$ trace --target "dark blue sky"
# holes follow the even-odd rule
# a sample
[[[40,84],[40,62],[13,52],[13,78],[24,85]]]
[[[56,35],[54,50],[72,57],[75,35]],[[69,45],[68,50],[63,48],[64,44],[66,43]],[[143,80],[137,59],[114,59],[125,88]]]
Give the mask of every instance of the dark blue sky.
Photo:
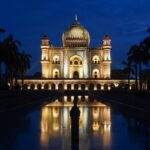
[[[40,71],[40,58],[41,50],[40,52],[41,36],[46,33],[49,37],[51,42],[54,46],[62,46],[61,37],[63,32],[72,22],[76,13],[80,22],[83,26],[87,28],[90,33],[91,37],[91,46],[94,47],[101,45],[103,37],[107,34],[111,36],[112,42],[112,54],[113,68],[118,68],[122,67],[121,63],[126,57],[126,53],[129,49],[130,45],[135,44],[142,40],[144,37],[148,36],[147,29],[150,25],[150,0],[85,0],[23,0],[0,0],[0,27],[6,29],[8,33],[13,33],[16,39],[22,41],[23,45],[20,49],[24,50],[32,55],[32,69],[28,72],[32,73],[36,71]]]

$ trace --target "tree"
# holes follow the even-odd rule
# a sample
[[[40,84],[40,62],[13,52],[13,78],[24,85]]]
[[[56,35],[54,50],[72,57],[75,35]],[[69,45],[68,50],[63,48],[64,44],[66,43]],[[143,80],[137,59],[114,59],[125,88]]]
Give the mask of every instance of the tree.
[[[132,45],[130,48],[128,54],[127,52],[128,60],[130,63],[130,65],[131,63],[133,67],[134,66],[135,73],[136,87],[136,91],[138,88],[138,65],[140,60],[139,56],[140,56],[139,50],[139,46],[137,45]]]
[[[3,43],[4,42],[0,41],[0,81],[2,77],[2,69],[3,55]],[[4,33],[6,31],[4,29],[0,29],[0,35]]]
[[[24,81],[24,77],[28,69],[30,69],[30,67],[31,55],[27,54],[23,51],[20,53],[19,52],[18,60],[18,64],[17,62],[18,66],[18,71],[20,75],[22,82],[22,87],[23,89]]]
[[[3,50],[4,50],[3,52],[4,56],[5,72],[6,79],[6,83],[8,83],[8,79],[10,78],[10,82],[12,86],[13,76],[14,63],[18,54],[19,48],[19,47],[21,44],[22,43],[18,40],[14,40],[14,38],[12,34],[11,33],[8,37],[3,40]]]
[[[134,72],[132,64],[131,65],[130,61],[124,61],[121,63],[125,66],[124,71],[124,73],[127,74],[128,80],[128,89],[130,89],[130,78],[131,74],[135,73]]]

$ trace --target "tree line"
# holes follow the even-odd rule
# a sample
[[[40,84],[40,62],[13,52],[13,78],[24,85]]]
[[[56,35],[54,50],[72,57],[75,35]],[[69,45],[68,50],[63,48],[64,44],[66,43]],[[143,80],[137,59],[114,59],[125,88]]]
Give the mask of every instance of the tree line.
[[[144,39],[138,44],[136,44],[132,45],[127,53],[127,57],[126,61],[123,61],[122,64],[123,64],[125,68],[124,67],[124,71],[128,76],[128,88],[130,88],[130,80],[132,75],[136,76],[135,77],[135,80],[136,90],[142,90],[143,88],[143,66],[149,67],[147,66],[149,66],[150,58],[150,36],[149,36]],[[150,27],[148,30],[149,34],[150,32]]]
[[[17,80],[20,79],[22,80],[22,88],[23,86],[24,77],[28,69],[30,69],[31,57],[32,56],[28,54],[24,51],[20,51],[20,48],[22,44],[19,40],[14,39],[14,36],[11,34],[7,35],[6,38],[1,39],[0,42],[0,77],[1,85],[7,84],[8,86],[8,83],[11,88],[18,85],[17,84]],[[4,34],[6,33],[5,29],[0,29],[0,34],[1,38],[3,33]],[[5,71],[4,76],[2,73],[2,64],[4,64]],[[3,83],[2,82],[3,80]]]

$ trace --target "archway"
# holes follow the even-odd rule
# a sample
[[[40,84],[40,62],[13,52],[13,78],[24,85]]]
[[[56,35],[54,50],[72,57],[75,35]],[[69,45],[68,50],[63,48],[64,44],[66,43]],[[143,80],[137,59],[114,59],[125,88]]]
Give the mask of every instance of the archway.
[[[101,85],[99,84],[97,84],[97,90],[100,90],[101,89]]]
[[[30,85],[30,89],[33,90],[35,89],[35,85],[33,83]]]
[[[41,84],[38,84],[37,87],[38,90],[41,90]]]
[[[73,76],[74,79],[79,79],[79,72],[78,71],[74,71]]]
[[[54,70],[53,68],[53,78],[59,78],[60,76],[60,74],[59,70],[55,68]]]
[[[93,73],[92,74],[93,78],[99,78],[100,77],[99,70],[97,69],[93,69]]]
[[[45,84],[44,85],[44,89],[47,90],[48,90],[49,86],[47,83]]]
[[[58,89],[62,90],[63,89],[63,85],[61,83],[58,85]]]
[[[78,90],[78,84],[75,84],[74,87],[75,90]]]
[[[71,84],[67,84],[67,90],[71,90]]]
[[[85,84],[81,84],[81,89],[84,90],[85,90],[85,86],[86,88]]]
[[[56,56],[53,56],[53,64],[60,64],[60,59],[58,55],[54,55]]]
[[[69,68],[70,74],[69,72],[69,77],[72,78],[78,79],[79,78],[83,78],[83,61],[81,56],[77,55],[74,55],[70,57],[70,64]]]
[[[26,84],[24,84],[23,87],[24,90],[27,90],[28,85]]]
[[[55,84],[52,84],[51,87],[52,90],[55,90],[56,88]]]
[[[98,55],[94,55],[96,56],[93,56],[92,60],[93,64],[99,64],[100,62],[99,56]]]
[[[90,83],[89,88],[90,90],[94,90],[94,84],[92,83]]]

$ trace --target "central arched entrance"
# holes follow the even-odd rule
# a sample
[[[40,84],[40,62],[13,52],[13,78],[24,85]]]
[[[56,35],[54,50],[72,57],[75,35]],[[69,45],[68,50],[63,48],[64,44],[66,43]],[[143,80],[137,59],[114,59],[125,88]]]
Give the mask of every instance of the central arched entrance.
[[[73,76],[74,79],[79,79],[79,72],[78,71],[74,71]]]
[[[69,78],[80,79],[78,78],[83,78],[83,61],[81,56],[77,55],[72,55],[74,56],[70,57],[70,66],[69,70],[70,74],[69,72]]]

